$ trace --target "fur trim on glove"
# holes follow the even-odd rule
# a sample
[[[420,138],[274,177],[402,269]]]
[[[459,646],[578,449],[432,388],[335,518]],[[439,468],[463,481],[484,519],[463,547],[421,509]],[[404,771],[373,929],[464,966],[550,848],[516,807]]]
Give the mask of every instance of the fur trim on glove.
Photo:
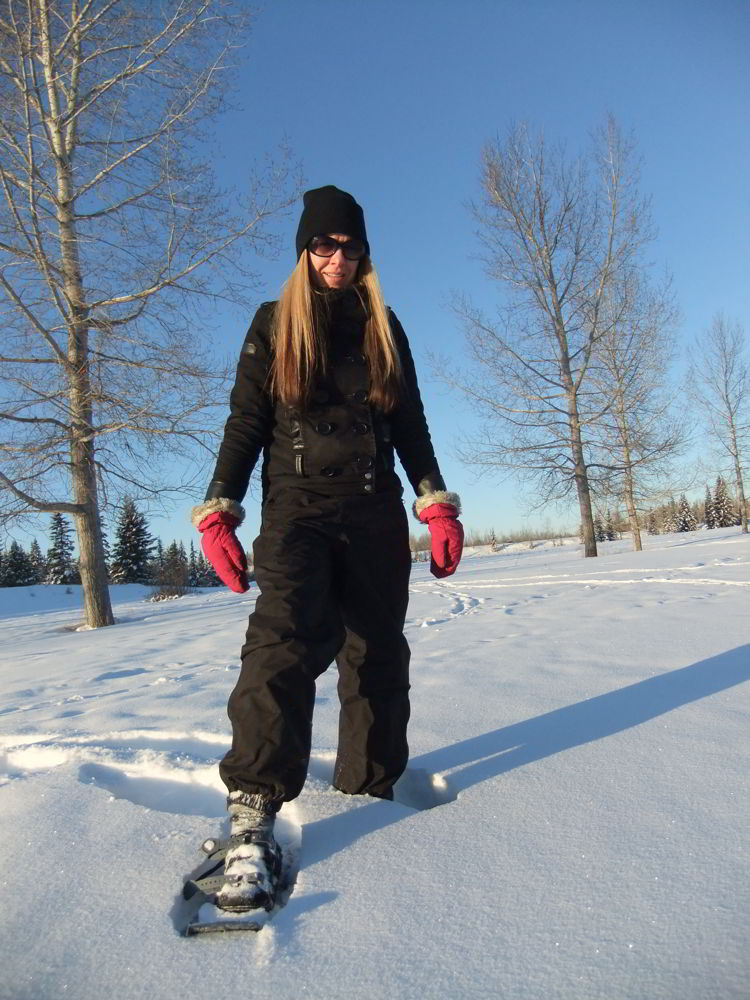
[[[193,507],[191,511],[191,520],[193,525],[197,529],[199,525],[205,518],[214,513],[225,512],[230,514],[238,519],[238,523],[241,524],[245,516],[244,508],[237,501],[227,498],[220,497],[211,499]]]
[[[418,520],[421,512],[430,506],[437,503],[445,503],[453,505],[457,509],[457,514],[461,515],[461,503],[459,495],[456,493],[445,491],[435,491],[416,498],[412,507],[414,517]]]

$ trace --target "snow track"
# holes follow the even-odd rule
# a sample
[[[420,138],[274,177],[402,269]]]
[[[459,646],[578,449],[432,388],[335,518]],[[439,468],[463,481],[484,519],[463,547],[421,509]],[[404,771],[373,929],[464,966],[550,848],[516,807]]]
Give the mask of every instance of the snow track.
[[[75,765],[80,782],[97,786],[115,799],[125,799],[138,806],[173,814],[224,817],[226,791],[218,776],[217,763],[229,747],[229,741],[220,734],[143,731],[134,730],[111,734],[102,740],[87,736],[66,736],[50,734],[35,737],[22,734],[10,734],[0,737],[0,784],[65,765]],[[409,767],[396,787],[396,801],[414,810],[428,809],[456,799],[444,776]],[[335,751],[312,753],[308,778],[312,786],[338,794],[331,789]]]
[[[750,560],[730,556],[678,566],[659,565],[619,567],[608,566],[606,571],[585,569],[581,564],[574,571],[559,573],[543,571],[532,574],[521,572],[510,574],[501,572],[491,577],[481,575],[476,563],[469,560],[462,566],[458,575],[447,580],[421,580],[412,584],[410,591],[413,598],[435,597],[446,610],[442,615],[410,618],[407,623],[407,635],[412,627],[423,628],[440,627],[456,623],[466,615],[500,612],[511,615],[516,614],[531,602],[548,600],[561,594],[565,589],[595,591],[601,588],[638,588],[640,600],[662,604],[672,590],[683,589],[700,597],[725,589],[750,590]],[[493,603],[488,591],[518,591],[520,600],[498,605]],[[512,568],[519,558],[510,554],[497,560],[499,566]],[[463,583],[461,590],[456,587],[456,582]]]

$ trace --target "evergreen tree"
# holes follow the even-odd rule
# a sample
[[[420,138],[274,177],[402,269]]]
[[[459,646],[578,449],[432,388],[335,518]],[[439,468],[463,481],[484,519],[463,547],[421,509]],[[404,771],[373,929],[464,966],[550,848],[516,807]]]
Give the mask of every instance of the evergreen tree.
[[[52,525],[50,533],[51,545],[48,550],[46,563],[47,567],[45,582],[49,584],[68,584],[76,582],[78,578],[78,573],[73,558],[74,544],[71,537],[72,529],[61,513],[53,513],[52,518]]]
[[[707,529],[713,529],[715,526],[715,522],[713,500],[711,493],[710,487],[706,484],[706,491],[704,503],[704,521]]]
[[[602,542],[606,539],[606,535],[603,523],[600,514],[596,513],[594,520],[594,524],[595,540],[598,542]]]
[[[697,521],[685,495],[682,493],[677,510],[676,531],[681,532],[694,531],[697,527]]]
[[[607,540],[612,541],[616,539],[616,532],[614,526],[612,515],[610,510],[608,508],[606,516],[606,521],[604,527],[605,536]]]
[[[155,552],[151,559],[150,568],[150,579],[156,582],[161,581],[164,573],[165,557],[163,544],[160,537],[155,543]]]
[[[678,506],[673,496],[663,511],[663,529],[665,533],[677,532],[678,528]]]
[[[208,581],[207,563],[203,554],[199,547],[196,556],[196,582],[195,586],[201,587],[210,585]]]
[[[188,576],[189,586],[193,588],[199,586],[198,569],[194,542],[191,538],[190,545],[190,551],[188,565]]]
[[[111,553],[107,535],[105,529],[103,522],[101,528],[102,548],[103,546],[104,556],[108,579],[111,579]]]
[[[649,535],[658,535],[659,531],[657,523],[657,519],[655,511],[651,510],[649,513],[647,519],[647,531]]]
[[[735,510],[731,500],[728,495],[726,484],[722,477],[718,475],[714,494],[713,509],[714,522],[716,527],[727,527],[736,524],[737,519]]]
[[[128,497],[123,502],[116,528],[111,577],[113,583],[149,583],[151,555],[155,543],[148,531],[145,515],[139,512],[133,499]]]
[[[0,549],[0,587],[5,587],[5,566],[6,556],[4,551]]]
[[[24,586],[32,583],[32,575],[29,557],[17,541],[13,541],[3,561],[3,586],[10,587]]]
[[[41,583],[44,581],[46,574],[46,561],[36,538],[34,538],[31,545],[29,553],[29,561],[32,578],[30,582],[34,584]]]
[[[183,543],[178,546],[177,541],[173,541],[164,552],[162,572],[158,582],[162,588],[166,588],[176,593],[182,593],[189,585],[188,574],[188,565]]]

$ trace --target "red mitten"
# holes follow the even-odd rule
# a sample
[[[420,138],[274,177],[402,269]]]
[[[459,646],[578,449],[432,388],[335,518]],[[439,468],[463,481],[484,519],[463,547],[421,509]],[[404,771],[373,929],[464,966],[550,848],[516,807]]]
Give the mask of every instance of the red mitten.
[[[458,519],[457,507],[449,503],[433,503],[418,514],[420,521],[427,524],[431,537],[431,573],[437,578],[443,578],[452,575],[458,567],[462,554],[464,533],[462,524]]]
[[[202,547],[205,555],[224,584],[237,593],[243,593],[249,589],[246,555],[235,534],[235,530],[240,520],[227,512],[216,512],[205,517],[198,525],[198,529],[202,534]]]

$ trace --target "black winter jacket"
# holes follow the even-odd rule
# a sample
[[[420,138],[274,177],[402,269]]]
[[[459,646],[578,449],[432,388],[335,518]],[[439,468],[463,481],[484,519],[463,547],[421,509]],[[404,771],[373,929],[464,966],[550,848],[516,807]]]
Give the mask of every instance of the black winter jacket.
[[[366,495],[376,492],[403,491],[394,470],[394,449],[417,496],[445,489],[432,446],[407,338],[395,314],[389,310],[390,322],[402,364],[404,387],[401,402],[386,415],[369,402],[369,370],[363,350],[366,313],[355,290],[351,289],[329,295],[328,370],[316,378],[308,407],[301,411],[273,401],[267,389],[271,356],[271,323],[276,302],[263,303],[257,312],[245,339],[230,400],[231,409],[206,499],[222,497],[241,502],[261,451],[263,498],[283,487],[301,488],[327,495]]]

